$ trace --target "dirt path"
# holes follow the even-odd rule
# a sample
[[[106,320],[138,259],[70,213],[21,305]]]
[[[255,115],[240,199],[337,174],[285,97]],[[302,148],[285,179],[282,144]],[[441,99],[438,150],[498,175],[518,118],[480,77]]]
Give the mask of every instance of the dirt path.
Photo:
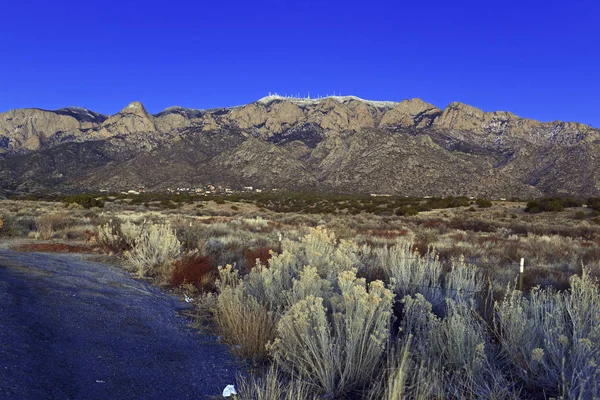
[[[226,385],[232,383],[240,367],[224,346],[218,344],[214,337],[199,335],[188,328],[186,319],[175,312],[187,305],[149,285],[133,279],[117,267],[85,260],[81,255],[26,253],[9,250],[0,245],[0,399],[203,399],[219,394]]]

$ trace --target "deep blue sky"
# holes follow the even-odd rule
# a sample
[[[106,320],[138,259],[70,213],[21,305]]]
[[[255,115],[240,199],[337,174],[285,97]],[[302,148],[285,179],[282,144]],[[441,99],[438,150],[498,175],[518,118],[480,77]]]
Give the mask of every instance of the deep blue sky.
[[[117,112],[133,99],[143,102],[148,110],[155,113],[171,105],[198,108],[230,106],[251,102],[270,92],[324,95],[334,91],[377,100],[397,100],[418,97],[444,108],[450,101],[461,101],[489,111],[508,110],[521,116],[544,120],[570,120],[600,126],[600,4],[597,0],[545,1],[389,1],[209,1],[43,1],[11,0],[3,2],[0,17],[0,111],[24,107],[55,108],[77,105],[108,114]]]

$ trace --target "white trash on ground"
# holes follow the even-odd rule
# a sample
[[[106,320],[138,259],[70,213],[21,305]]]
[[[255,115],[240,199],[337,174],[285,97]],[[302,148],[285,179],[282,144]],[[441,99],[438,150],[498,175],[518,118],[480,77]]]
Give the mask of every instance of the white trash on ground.
[[[227,385],[223,391],[223,397],[229,397],[233,395],[237,395],[234,385]]]

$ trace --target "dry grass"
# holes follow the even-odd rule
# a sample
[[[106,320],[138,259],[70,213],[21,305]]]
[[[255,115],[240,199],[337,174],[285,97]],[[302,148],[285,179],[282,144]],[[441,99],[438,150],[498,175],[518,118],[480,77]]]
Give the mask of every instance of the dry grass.
[[[199,217],[195,205],[186,205],[176,210],[140,211],[139,206],[107,203],[101,215],[50,203],[2,201],[0,205],[1,234],[22,235],[38,231],[40,236],[88,241],[97,234],[98,241],[118,254],[126,253],[140,275],[169,280],[195,298],[198,316],[214,319],[223,341],[231,345],[234,353],[275,366],[263,375],[240,380],[240,397],[252,399],[312,399],[317,397],[369,399],[430,398],[591,398],[600,397],[598,390],[600,353],[599,287],[592,277],[600,275],[600,224],[587,209],[532,215],[523,213],[524,204],[505,202],[472,212],[465,208],[424,212],[414,217],[275,213],[254,208],[233,214],[230,205],[207,204]],[[524,292],[515,290],[520,258],[525,258]],[[222,270],[214,287],[214,266],[232,264]],[[150,227],[165,226],[161,235],[149,236]]]
[[[73,224],[73,222],[69,215],[65,212],[56,212],[54,213],[44,214],[38,217],[36,220],[38,237],[44,240],[52,238],[57,233],[64,230]]]
[[[220,270],[219,293],[214,311],[215,319],[225,343],[232,345],[233,352],[240,356],[252,358],[259,360],[265,360],[267,356],[266,344],[275,337],[275,319],[273,313],[269,310],[254,297],[245,292],[236,274],[231,272],[231,265]]]

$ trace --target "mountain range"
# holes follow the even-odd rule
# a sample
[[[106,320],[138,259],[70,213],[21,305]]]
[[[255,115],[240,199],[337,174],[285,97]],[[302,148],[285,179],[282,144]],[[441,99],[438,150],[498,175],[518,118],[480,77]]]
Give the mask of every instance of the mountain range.
[[[430,196],[465,195],[469,196],[530,198],[554,195],[585,197],[600,195],[600,131],[584,124],[571,122],[541,122],[519,117],[509,112],[487,112],[455,101],[442,109],[418,99],[396,102],[368,101],[352,96],[337,96],[315,99],[268,96],[252,103],[237,107],[200,110],[172,106],[157,114],[149,114],[140,102],[132,102],[117,114],[107,116],[83,108],[73,107],[50,111],[38,109],[17,109],[0,114],[0,193],[81,192],[143,188],[156,191],[177,187],[198,187],[209,184],[239,188],[246,186],[268,189]]]

